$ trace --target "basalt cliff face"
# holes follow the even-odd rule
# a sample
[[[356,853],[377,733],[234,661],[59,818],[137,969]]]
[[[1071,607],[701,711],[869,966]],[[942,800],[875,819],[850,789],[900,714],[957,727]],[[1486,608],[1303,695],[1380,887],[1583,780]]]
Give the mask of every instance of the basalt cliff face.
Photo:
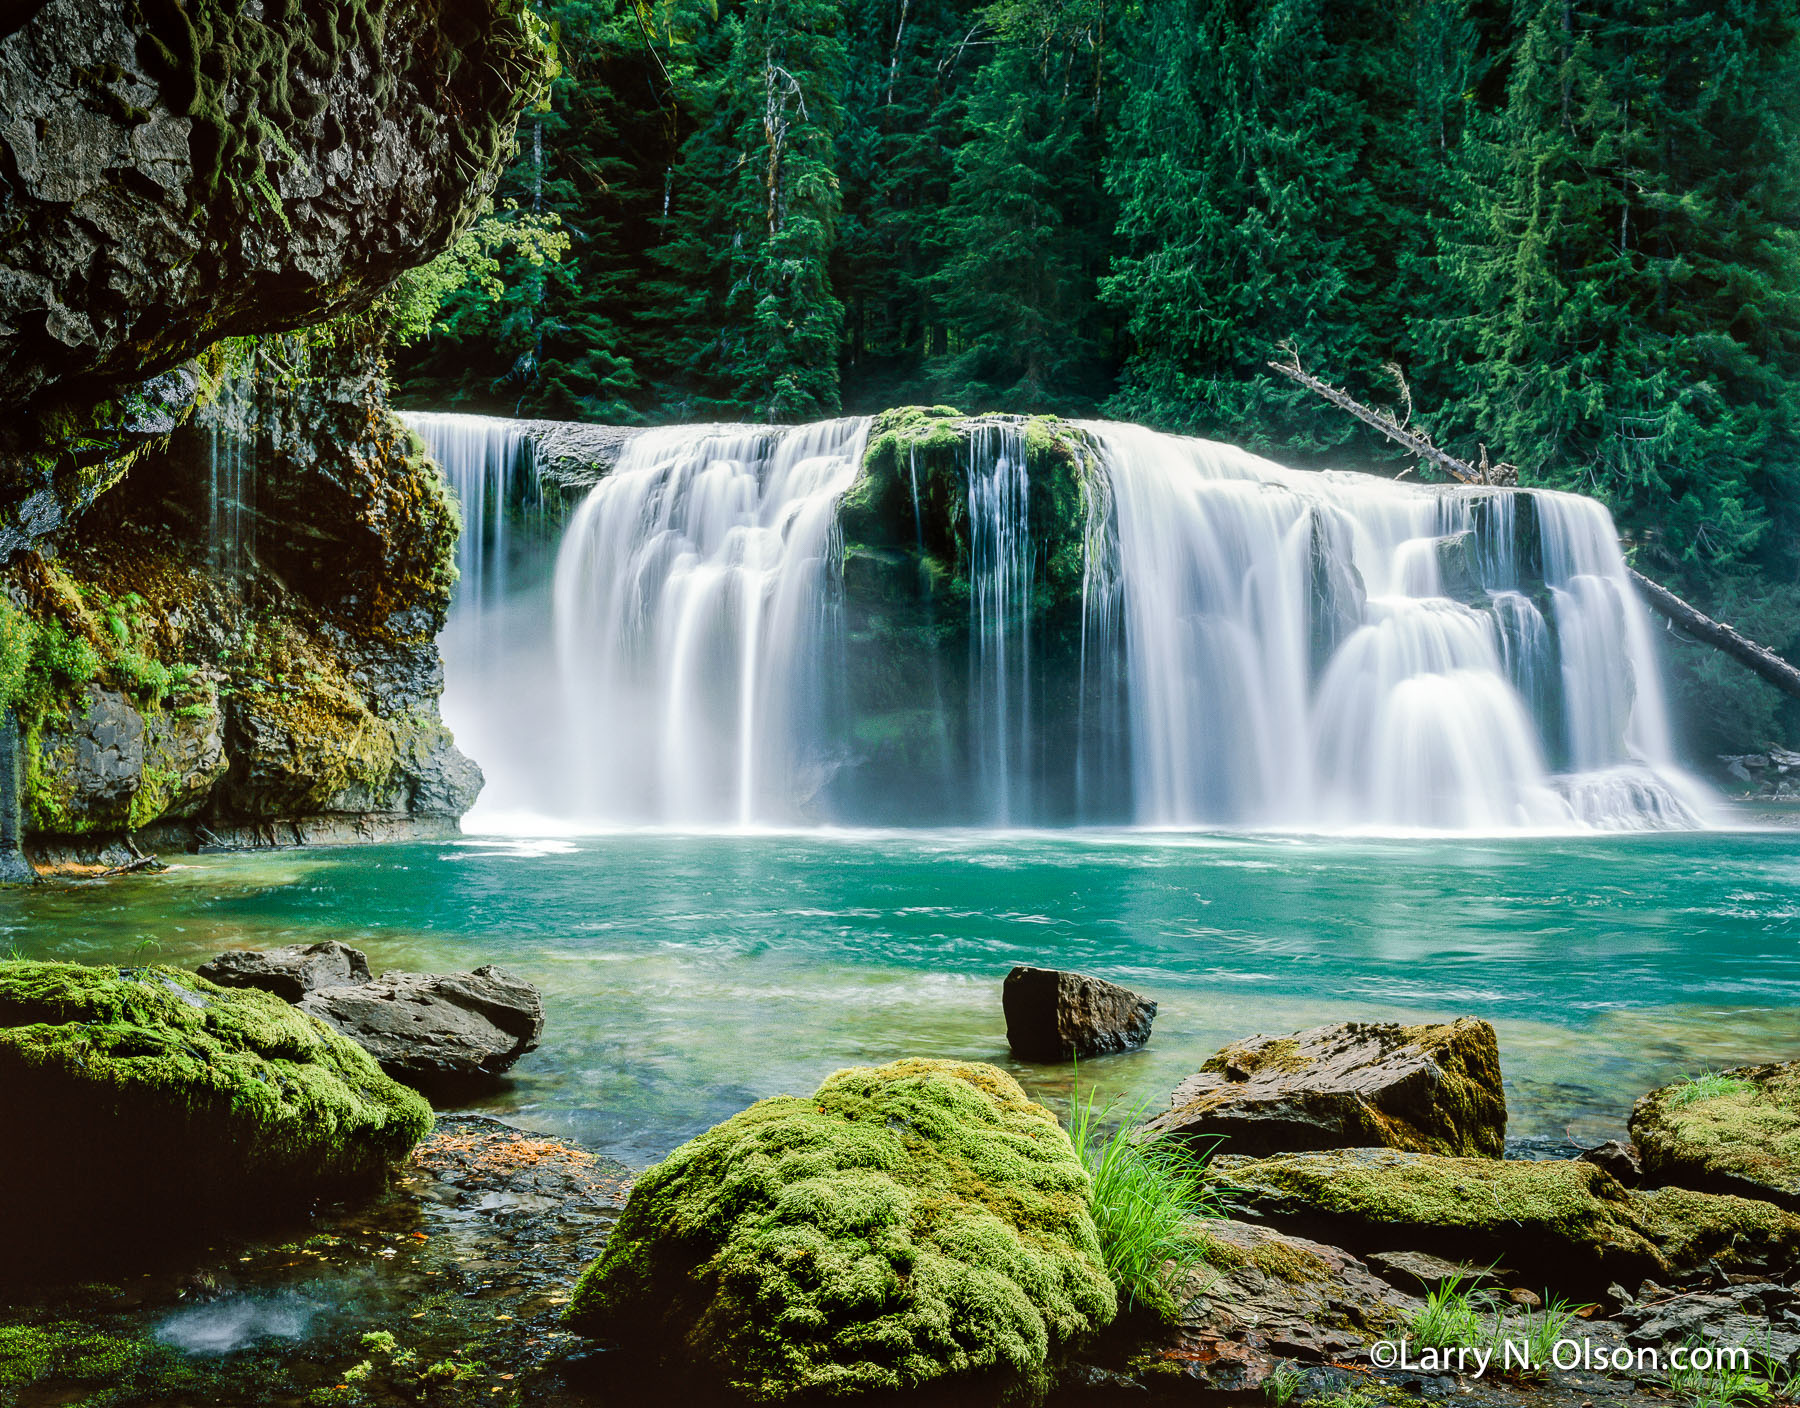
[[[125,838],[272,841],[370,836],[452,827],[481,783],[437,717],[443,673],[436,646],[454,575],[455,505],[421,446],[386,409],[378,350],[362,340],[271,337],[369,308],[399,276],[446,249],[488,199],[543,61],[543,46],[520,0],[30,0],[0,20],[0,392],[14,409],[0,435],[0,699],[11,721],[0,739],[0,867],[21,878],[16,842],[46,854],[101,855]]]

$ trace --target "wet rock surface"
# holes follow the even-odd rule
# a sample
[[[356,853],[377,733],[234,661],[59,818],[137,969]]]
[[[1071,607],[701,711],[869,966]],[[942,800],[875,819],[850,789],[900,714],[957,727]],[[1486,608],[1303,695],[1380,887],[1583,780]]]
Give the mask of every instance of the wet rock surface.
[[[1142,1046],[1150,1037],[1157,1004],[1117,984],[1079,973],[1021,966],[1014,968],[1004,981],[1002,995],[1008,1042],[1014,1054],[1028,1061],[1052,1062],[1114,1053]]]
[[[1684,1344],[1747,1348],[1761,1364],[1791,1374],[1800,1372],[1800,1291],[1775,1283],[1753,1282],[1683,1295],[1663,1294],[1619,1309],[1613,1317],[1623,1328],[1626,1342],[1635,1347],[1654,1347],[1668,1351]]]
[[[1787,1277],[1800,1270],[1800,1219],[1768,1203],[1670,1188],[1647,1192],[1628,1190],[1595,1165],[1586,1162],[1457,1159],[1384,1149],[1354,1149],[1253,1159],[1222,1155],[1211,1164],[1214,1192],[1231,1212],[1368,1252],[1401,1246],[1464,1262],[1505,1262],[1533,1282],[1567,1295],[1595,1295],[1612,1283],[1770,1274]]]
[[[1503,1151],[1506,1114],[1495,1031],[1488,1023],[1465,1017],[1453,1023],[1408,1027],[1391,1024],[1343,1023],[1276,1037],[1258,1035],[1224,1048],[1175,1088],[1170,1111],[1149,1121],[1146,1129],[1238,1155],[1377,1146],[1450,1155],[1499,1156]]]
[[[15,1341],[40,1334],[49,1352],[13,1358],[0,1342],[0,1365],[16,1373],[2,1385],[43,1404],[92,1398],[133,1408],[199,1401],[260,1408],[297,1404],[346,1405],[576,1404],[607,1401],[605,1395],[570,1388],[571,1378],[596,1374],[591,1356],[560,1324],[575,1274],[602,1246],[629,1190],[632,1170],[573,1145],[481,1116],[449,1114],[417,1149],[388,1192],[367,1203],[331,1205],[265,1241],[221,1242],[210,1255],[107,1268],[106,1277],[75,1286],[0,1289],[0,1318]]]
[[[500,1075],[536,1046],[544,1028],[544,1005],[536,988],[495,965],[486,965],[470,972],[443,974],[385,973],[373,981],[311,989],[297,1003],[299,1010],[315,1016],[368,1051],[388,1074],[410,1083],[433,1083]]]
[[[452,833],[483,784],[479,768],[456,747],[437,710],[444,676],[436,638],[450,605],[457,517],[442,477],[384,405],[379,366],[362,354],[318,353],[306,365],[312,376],[284,383],[261,359],[193,424],[182,426],[73,528],[53,561],[26,552],[8,570],[28,600],[57,604],[44,626],[98,644],[101,680],[67,691],[32,732],[25,849],[39,863],[95,860],[126,833],[153,850],[254,847],[432,837]],[[211,510],[219,457],[246,467],[256,486],[230,546],[237,566],[221,572]]]
[[[267,950],[237,950],[224,953],[197,969],[200,976],[221,986],[255,988],[269,992],[294,1004],[313,989],[369,982],[372,976],[365,954],[336,940]]]

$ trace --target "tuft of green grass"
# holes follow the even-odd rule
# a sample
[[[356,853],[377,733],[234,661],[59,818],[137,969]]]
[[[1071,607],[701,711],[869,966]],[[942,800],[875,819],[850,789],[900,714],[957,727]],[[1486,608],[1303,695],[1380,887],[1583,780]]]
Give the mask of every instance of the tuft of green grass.
[[[1435,1348],[1482,1347],[1489,1342],[1495,1310],[1491,1297],[1480,1291],[1463,1290],[1465,1278],[1459,1275],[1442,1282],[1430,1292],[1423,1308],[1414,1315],[1409,1327],[1409,1337],[1422,1346]]]
[[[1754,1093],[1756,1088],[1752,1083],[1722,1072],[1706,1071],[1688,1077],[1685,1083],[1676,1087],[1666,1099],[1669,1106],[1679,1108],[1705,1100],[1745,1093]]]
[[[1305,1383],[1306,1372],[1295,1360],[1279,1359],[1274,1365],[1262,1386],[1265,1398],[1277,1408],[1284,1408],[1296,1398]]]
[[[1776,1388],[1750,1370],[1731,1366],[1718,1365],[1707,1369],[1671,1366],[1667,1376],[1669,1389],[1693,1408],[1751,1408],[1773,1402],[1777,1396]],[[1690,1339],[1688,1348],[1696,1347],[1699,1342]]]
[[[1552,1353],[1558,1341],[1567,1337],[1568,1329],[1579,1313],[1580,1306],[1545,1295],[1541,1309],[1509,1319],[1490,1292],[1464,1289],[1464,1277],[1451,1277],[1434,1289],[1409,1324],[1409,1337],[1424,1347],[1490,1349],[1496,1362],[1503,1362],[1502,1343],[1524,1341],[1532,1377],[1541,1377],[1552,1362]]]
[[[1069,1137],[1090,1171],[1093,1184],[1093,1214],[1106,1270],[1120,1292],[1125,1309],[1143,1306],[1171,1321],[1184,1309],[1175,1292],[1205,1263],[1204,1246],[1188,1226],[1192,1218],[1219,1215],[1200,1164],[1177,1144],[1139,1137],[1149,1102],[1129,1107],[1108,1133],[1107,1110],[1099,1109],[1094,1091],[1083,1097],[1077,1083]]]

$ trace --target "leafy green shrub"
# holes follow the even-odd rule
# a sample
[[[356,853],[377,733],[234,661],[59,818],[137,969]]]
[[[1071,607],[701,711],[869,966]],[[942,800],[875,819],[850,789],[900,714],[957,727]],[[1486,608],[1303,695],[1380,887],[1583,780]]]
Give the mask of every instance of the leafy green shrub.
[[[4,594],[0,594],[0,710],[15,708],[24,693],[37,635],[36,629],[29,617]]]

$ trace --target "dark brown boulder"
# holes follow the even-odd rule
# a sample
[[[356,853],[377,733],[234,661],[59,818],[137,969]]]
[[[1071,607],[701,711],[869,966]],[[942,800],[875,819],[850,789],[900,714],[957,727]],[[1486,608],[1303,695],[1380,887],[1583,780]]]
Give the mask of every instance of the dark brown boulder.
[[[1506,1116],[1495,1032],[1487,1022],[1465,1017],[1452,1023],[1406,1027],[1395,1024],[1347,1023],[1310,1029],[1282,1037],[1256,1036],[1223,1048],[1175,1089],[1170,1111],[1149,1122],[1147,1130],[1206,1144],[1223,1141],[1223,1152],[1253,1156],[1294,1151],[1378,1146],[1444,1155],[1498,1157],[1503,1153]]]
[[[224,987],[261,989],[296,1004],[309,992],[321,988],[355,985],[370,982],[372,975],[364,953],[334,940],[259,951],[247,950],[227,951],[198,968],[199,976]]]
[[[1079,973],[1022,966],[1013,968],[1004,982],[1002,997],[1009,1046],[1020,1059],[1048,1062],[1120,1052],[1141,1046],[1149,1039],[1157,1004],[1123,987]]]
[[[414,1085],[499,1075],[537,1045],[545,1022],[541,996],[535,987],[500,968],[490,964],[464,974],[387,973],[369,983],[317,989],[306,994],[297,1005],[366,1049],[389,1075]]]

